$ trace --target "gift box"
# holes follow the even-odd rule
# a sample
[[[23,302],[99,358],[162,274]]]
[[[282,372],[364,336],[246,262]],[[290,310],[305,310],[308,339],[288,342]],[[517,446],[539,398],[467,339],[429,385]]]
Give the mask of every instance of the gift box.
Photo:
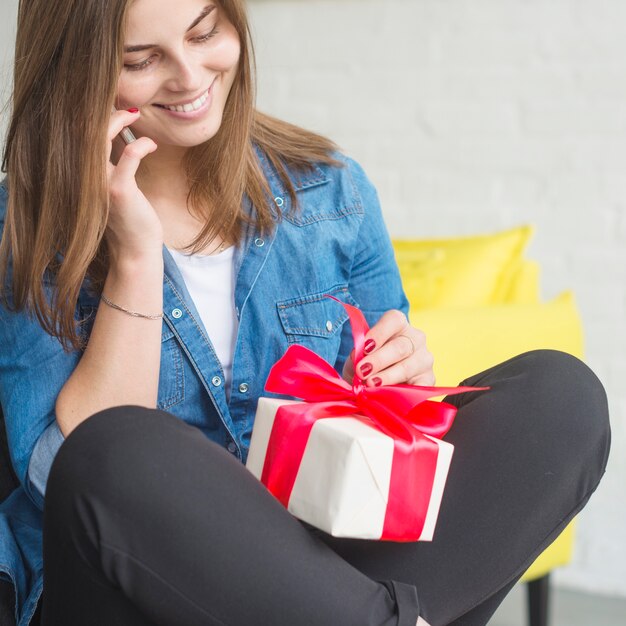
[[[296,517],[334,536],[368,539],[381,539],[388,509],[394,448],[394,440],[357,415],[317,420],[312,428],[287,504],[287,509]],[[261,481],[269,439],[277,412],[280,407],[288,407],[296,402],[261,397],[259,401],[246,467]],[[432,540],[447,476],[454,449],[453,444],[425,435],[437,448],[436,466],[426,507],[423,526],[416,540],[425,541]]]
[[[481,390],[486,388],[397,385],[367,387],[356,374],[350,385],[322,358],[301,345],[292,345],[271,370],[265,388],[269,392],[300,398],[305,402],[264,398],[259,400],[246,466],[293,515],[335,536],[398,541],[432,541],[454,446],[441,440],[454,421],[457,409],[449,403],[431,401],[431,397]],[[365,335],[370,330],[360,309],[338,301],[348,312],[354,340],[355,372],[364,352]]]

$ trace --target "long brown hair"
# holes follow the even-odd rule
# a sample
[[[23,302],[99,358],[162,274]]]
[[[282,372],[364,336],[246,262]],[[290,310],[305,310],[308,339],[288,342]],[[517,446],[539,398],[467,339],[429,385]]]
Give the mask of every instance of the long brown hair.
[[[59,339],[66,350],[84,347],[74,320],[75,305],[85,277],[94,293],[101,292],[109,268],[105,234],[109,202],[105,160],[108,124],[123,63],[124,29],[130,0],[19,0],[12,110],[1,170],[8,173],[9,192],[4,231],[0,247],[0,301],[9,309],[33,311],[44,330]],[[188,248],[192,251],[202,250],[217,234],[234,243],[240,239],[243,222],[249,219],[243,212],[243,197],[250,197],[254,211],[252,218],[263,233],[271,230],[274,224],[269,188],[255,151],[256,145],[273,165],[295,207],[295,191],[286,167],[305,170],[316,162],[336,164],[331,154],[337,147],[329,140],[254,110],[254,54],[243,0],[220,0],[219,4],[239,35],[241,51],[238,73],[228,98],[220,130],[211,140],[188,150],[184,161],[189,187],[188,205],[205,218],[205,227]],[[9,262],[13,273],[9,282]]]

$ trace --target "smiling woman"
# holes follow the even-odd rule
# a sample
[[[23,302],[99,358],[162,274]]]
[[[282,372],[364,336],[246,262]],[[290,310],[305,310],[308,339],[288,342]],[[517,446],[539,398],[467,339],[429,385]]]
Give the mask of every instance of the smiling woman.
[[[272,366],[293,343],[307,347],[326,359],[357,392],[387,385],[433,385],[433,361],[424,334],[407,322],[408,306],[375,189],[357,163],[339,152],[330,140],[258,112],[254,106],[252,50],[243,0],[30,0],[19,5],[11,121],[2,165],[9,175],[0,185],[0,397],[11,457],[20,485],[0,506],[0,575],[14,586],[18,626],[41,622],[45,626],[174,626],[267,624],[274,626],[401,626],[485,623],[525,567],[586,503],[603,473],[609,445],[606,397],[596,377],[580,362],[561,353],[531,352],[469,379],[467,384],[491,387],[490,392],[455,398],[459,416],[445,438],[457,446],[433,544],[336,539],[293,518],[245,468],[257,404]],[[363,360],[356,360],[342,302],[359,306],[368,323]],[[119,134],[131,127],[135,139],[126,144]]]

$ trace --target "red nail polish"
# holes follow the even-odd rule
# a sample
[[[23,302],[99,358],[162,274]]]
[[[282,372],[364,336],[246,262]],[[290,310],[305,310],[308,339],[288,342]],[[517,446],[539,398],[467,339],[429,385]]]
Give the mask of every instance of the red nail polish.
[[[364,376],[368,376],[371,372],[373,368],[372,364],[370,363],[365,363],[360,366],[361,375]]]
[[[139,109],[134,107],[132,108],[127,109],[127,111],[131,113],[135,113],[139,112]]]
[[[364,346],[364,352],[367,354],[371,352],[376,346],[376,342],[372,339],[368,339],[370,340],[367,340]]]
[[[372,380],[373,383],[375,387],[378,387],[382,385],[382,380],[378,377],[374,377]]]

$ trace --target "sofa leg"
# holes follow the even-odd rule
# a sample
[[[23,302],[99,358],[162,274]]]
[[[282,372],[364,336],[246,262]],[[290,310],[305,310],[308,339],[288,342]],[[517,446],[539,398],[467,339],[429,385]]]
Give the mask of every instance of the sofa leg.
[[[528,622],[529,626],[548,626],[550,586],[550,574],[544,576],[527,583],[528,613]]]

